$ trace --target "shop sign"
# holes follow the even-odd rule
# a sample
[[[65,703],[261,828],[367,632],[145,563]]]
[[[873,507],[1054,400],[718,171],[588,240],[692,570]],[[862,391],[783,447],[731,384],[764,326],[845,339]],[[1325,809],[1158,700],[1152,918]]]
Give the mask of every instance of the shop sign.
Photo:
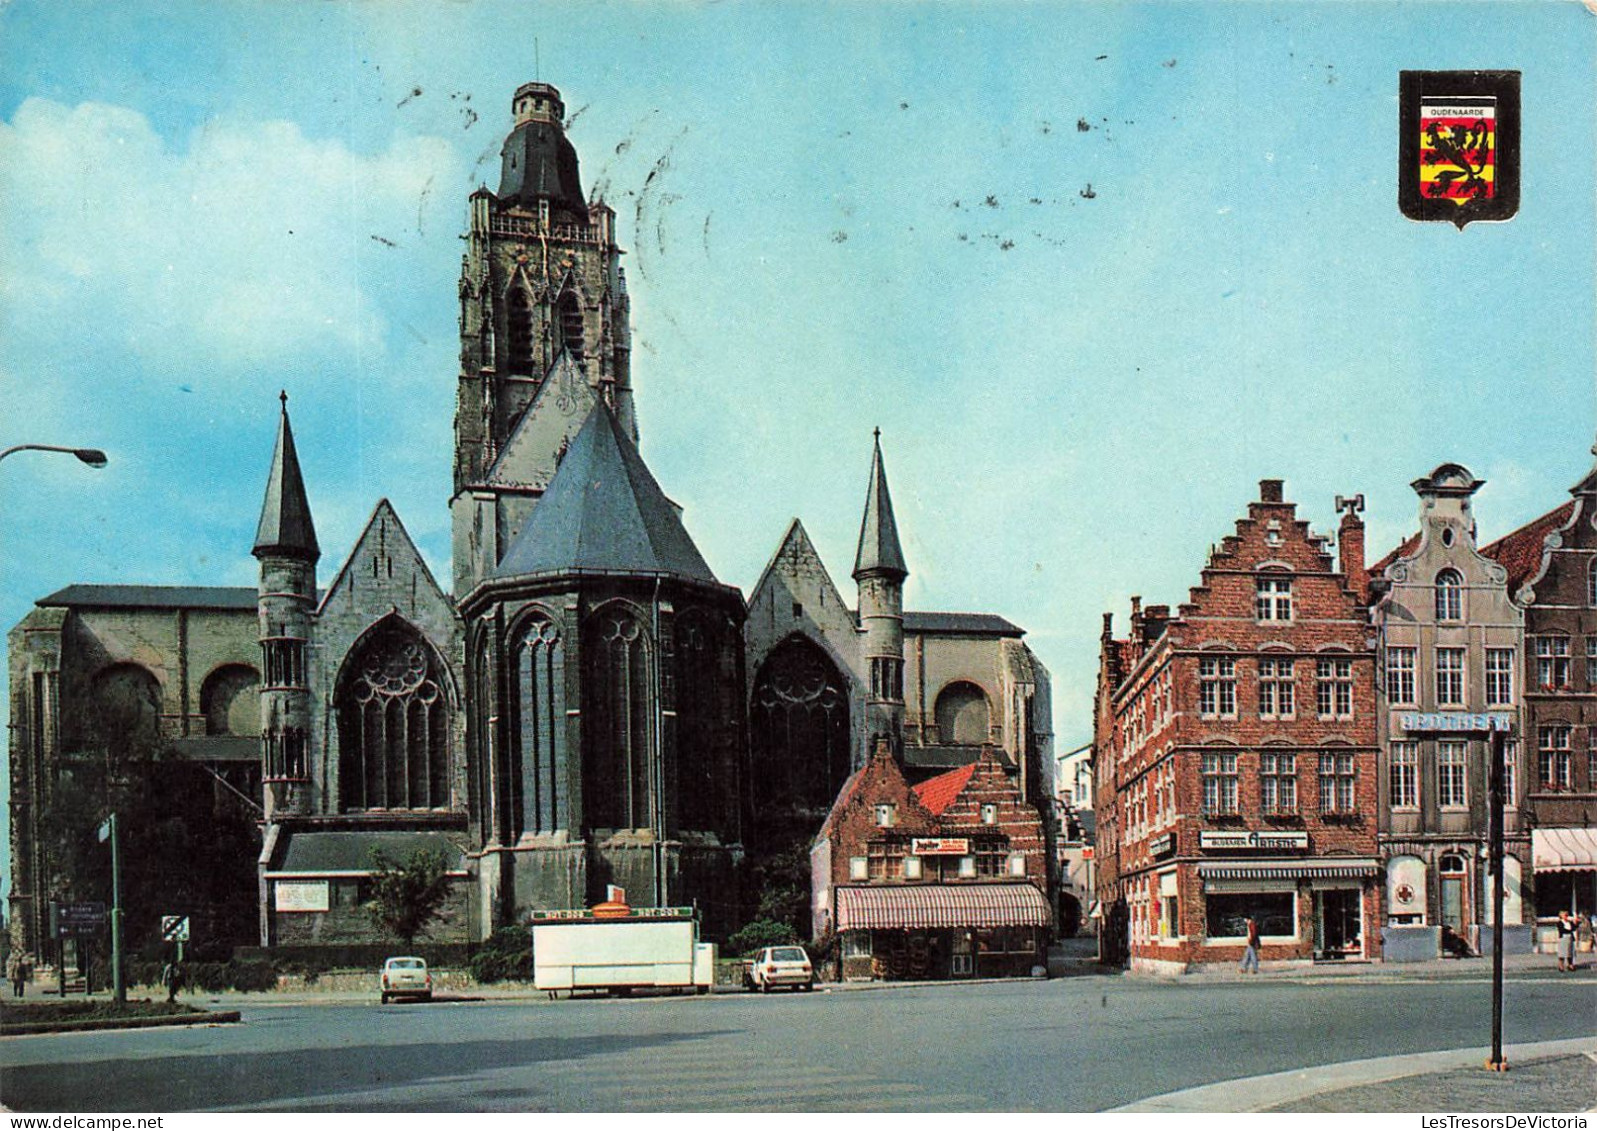
[[[330,886],[327,880],[307,881],[292,881],[278,880],[274,882],[275,910],[281,912],[326,912],[330,910]]]
[[[1260,850],[1271,851],[1294,850],[1307,850],[1309,846],[1308,832],[1263,832],[1256,830],[1242,831],[1200,831],[1200,848],[1204,850]]]
[[[1148,848],[1150,855],[1156,859],[1175,854],[1175,834],[1167,832],[1149,841]]]
[[[1485,732],[1493,730],[1506,733],[1512,731],[1512,716],[1507,713],[1432,712],[1409,712],[1399,716],[1400,726],[1406,733],[1449,732]]]
[[[949,855],[962,856],[970,853],[969,840],[965,838],[913,838],[911,844],[911,854],[918,856],[934,856]]]

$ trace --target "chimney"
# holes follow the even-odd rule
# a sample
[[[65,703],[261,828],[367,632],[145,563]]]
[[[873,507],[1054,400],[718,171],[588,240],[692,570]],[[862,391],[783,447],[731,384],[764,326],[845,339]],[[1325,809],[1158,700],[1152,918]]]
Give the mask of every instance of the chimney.
[[[1278,504],[1283,502],[1283,480],[1277,479],[1264,479],[1260,481],[1260,500],[1265,503],[1271,503]]]
[[[1150,645],[1156,642],[1163,634],[1170,618],[1170,607],[1166,605],[1151,605],[1146,608],[1144,619],[1144,633],[1146,640]]]
[[[1365,555],[1365,527],[1359,515],[1365,504],[1363,494],[1348,498],[1336,496],[1336,507],[1342,511],[1338,533],[1339,566],[1350,588],[1362,604],[1368,604],[1370,587]]]
[[[1133,595],[1131,599],[1131,629],[1130,638],[1136,650],[1140,654],[1144,641],[1143,636],[1143,626],[1144,622],[1140,595]]]

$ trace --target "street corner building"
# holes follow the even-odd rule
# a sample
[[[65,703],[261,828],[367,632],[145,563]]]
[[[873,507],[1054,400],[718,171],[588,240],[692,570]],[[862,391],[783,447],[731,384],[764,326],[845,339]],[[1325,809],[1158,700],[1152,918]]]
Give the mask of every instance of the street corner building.
[[[985,746],[976,761],[911,785],[886,740],[844,786],[812,848],[812,931],[817,940],[835,937],[835,971],[842,980],[894,979],[933,980],[968,977],[1027,976],[1042,968],[1052,926],[1043,821],[993,747]]]
[[[1106,958],[1145,972],[1179,973],[1196,965],[1240,960],[1250,918],[1258,924],[1265,960],[1363,959],[1377,955],[1381,889],[1377,837],[1375,666],[1367,619],[1361,503],[1347,503],[1339,531],[1340,561],[1284,498],[1282,481],[1267,479],[1234,530],[1213,547],[1198,584],[1177,611],[1133,599],[1129,636],[1117,639],[1104,616],[1094,738],[1100,940]]]
[[[209,888],[159,888],[163,906],[130,908],[130,939],[149,938],[161,913],[189,913],[211,940],[278,948],[367,946],[384,941],[365,909],[379,858],[401,862],[424,850],[442,857],[451,893],[419,942],[469,945],[537,910],[591,906],[618,884],[637,905],[697,905],[708,937],[722,938],[750,916],[749,858],[810,844],[841,790],[879,739],[917,780],[974,764],[996,767],[1031,807],[1048,796],[1052,763],[1048,674],[1011,622],[991,614],[904,611],[902,559],[879,437],[873,451],[855,570],[857,605],[845,603],[796,519],[749,599],[716,578],[638,450],[626,281],[611,208],[584,195],[560,91],[537,81],[515,91],[498,189],[471,192],[459,294],[460,370],[456,379],[449,591],[430,570],[391,504],[380,500],[343,562],[326,578],[285,394],[260,512],[239,518],[241,555],[253,521],[257,588],[71,585],[43,599],[9,635],[13,952],[47,960],[50,900],[66,897],[58,831],[65,800],[98,812],[111,803],[95,767],[115,764],[121,781],[179,782],[167,808],[190,820],[196,856],[219,865]],[[149,809],[125,814],[129,829],[158,816]]]

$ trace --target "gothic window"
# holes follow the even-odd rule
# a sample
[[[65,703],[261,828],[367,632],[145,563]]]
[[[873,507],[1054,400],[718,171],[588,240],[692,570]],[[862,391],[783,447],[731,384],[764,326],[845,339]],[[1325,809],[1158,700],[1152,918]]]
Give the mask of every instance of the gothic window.
[[[507,364],[509,374],[534,375],[534,350],[535,342],[533,305],[531,295],[521,285],[512,285],[508,290],[506,308],[508,348]]]
[[[942,744],[979,745],[988,741],[990,712],[986,695],[979,687],[970,682],[960,681],[948,685],[936,696],[935,709],[939,740]]]
[[[731,702],[722,710],[723,697],[734,675],[725,653],[724,639],[712,614],[685,613],[677,619],[675,645],[677,728],[676,754],[678,811],[680,827],[697,831],[718,830],[726,817],[722,800],[728,792],[722,755],[722,720],[731,712]]]
[[[209,674],[201,688],[201,708],[205,718],[205,734],[210,735],[231,735],[251,737],[260,734],[260,700],[255,670],[245,665],[226,665]]]
[[[518,636],[514,652],[515,692],[512,701],[515,714],[511,732],[516,745],[515,765],[519,773],[513,789],[517,796],[514,810],[519,816],[522,831],[552,832],[565,826],[567,813],[564,778],[566,770],[565,722],[566,718],[564,651],[558,630],[552,622],[541,618],[531,621]]]
[[[560,336],[559,345],[575,360],[581,360],[585,353],[583,313],[577,296],[569,290],[561,294],[557,307],[557,325]]]
[[[500,745],[494,733],[495,717],[495,670],[491,648],[493,638],[488,623],[479,624],[473,649],[470,675],[474,692],[469,706],[472,731],[475,801],[479,816],[479,828],[485,840],[497,840],[496,830],[504,827],[503,814],[495,811],[495,805],[503,805],[502,797],[493,790],[493,782],[504,780],[505,774],[496,761],[501,755]]]
[[[760,807],[787,807],[823,812],[829,807],[851,771],[848,693],[842,676],[820,648],[805,638],[794,636],[774,649],[756,674],[751,707],[751,739],[754,781]]]
[[[628,612],[614,609],[600,612],[590,621],[585,641],[587,703],[584,712],[583,802],[586,825],[591,828],[644,828],[653,826],[653,760],[650,754],[655,701],[651,657],[642,623]]]
[[[340,799],[345,810],[442,808],[450,805],[447,703],[442,690],[443,676],[430,648],[413,628],[392,618],[371,631],[349,659],[335,699],[340,737]]]

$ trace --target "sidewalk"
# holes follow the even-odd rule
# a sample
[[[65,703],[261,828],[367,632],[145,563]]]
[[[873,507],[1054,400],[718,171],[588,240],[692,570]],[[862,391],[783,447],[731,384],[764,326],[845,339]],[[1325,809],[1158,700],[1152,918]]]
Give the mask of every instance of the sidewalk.
[[[1153,1097],[1115,1110],[1119,1112],[1453,1112],[1465,1113],[1536,1112],[1574,1113],[1597,1110],[1597,1036],[1508,1046],[1503,1052],[1511,1071],[1502,1074],[1483,1067],[1490,1051],[1483,1047],[1362,1060],[1218,1083]]]

